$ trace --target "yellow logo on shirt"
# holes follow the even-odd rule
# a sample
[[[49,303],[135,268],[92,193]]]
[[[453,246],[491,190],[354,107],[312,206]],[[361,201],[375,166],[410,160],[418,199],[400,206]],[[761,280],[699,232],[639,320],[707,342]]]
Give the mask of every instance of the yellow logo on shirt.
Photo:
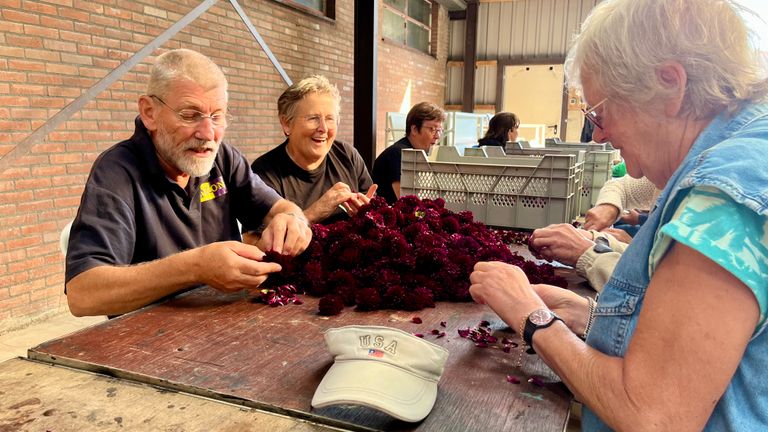
[[[214,181],[205,182],[200,185],[200,203],[205,202],[214,199],[227,193],[227,189],[222,176],[218,178],[213,180]]]

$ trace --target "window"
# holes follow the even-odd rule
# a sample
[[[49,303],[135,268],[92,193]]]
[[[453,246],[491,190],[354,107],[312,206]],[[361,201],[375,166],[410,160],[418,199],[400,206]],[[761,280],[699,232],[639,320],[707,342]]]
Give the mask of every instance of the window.
[[[430,39],[432,23],[432,3],[427,0],[383,0],[384,7],[382,17],[382,35],[387,39],[421,51],[430,55]]]
[[[322,0],[294,0],[295,2],[310,8],[315,9],[322,12],[324,11],[324,1]]]
[[[310,14],[329,18],[333,20],[335,17],[335,0],[274,0],[278,2]]]

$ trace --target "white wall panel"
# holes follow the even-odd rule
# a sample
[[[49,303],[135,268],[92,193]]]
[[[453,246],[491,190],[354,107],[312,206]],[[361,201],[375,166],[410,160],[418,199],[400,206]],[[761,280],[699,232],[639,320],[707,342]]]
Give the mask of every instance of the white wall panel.
[[[483,66],[476,68],[474,100],[476,105],[495,105],[497,81],[497,66]]]
[[[459,67],[448,67],[446,77],[447,77],[446,88],[446,96],[445,105],[461,105],[462,103],[463,68]]]

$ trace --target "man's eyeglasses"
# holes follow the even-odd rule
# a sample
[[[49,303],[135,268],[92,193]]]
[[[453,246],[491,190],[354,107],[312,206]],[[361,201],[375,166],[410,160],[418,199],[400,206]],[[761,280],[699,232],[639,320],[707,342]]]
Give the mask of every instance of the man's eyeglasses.
[[[596,109],[603,104],[609,99],[605,98],[595,105],[591,107],[582,108],[582,111],[586,119],[590,121],[595,126],[602,130],[603,128],[601,124],[601,120],[599,118],[597,114]]]
[[[438,134],[438,135],[443,133],[444,131],[444,129],[440,127],[428,126],[424,126],[422,127],[426,129],[433,135]]]
[[[320,115],[309,115],[302,117],[307,126],[314,128],[319,128],[324,118],[326,126],[331,125],[338,126],[339,121],[338,117],[332,115],[328,115],[324,117]]]
[[[228,113],[216,113],[208,115],[193,109],[184,109],[177,111],[171,107],[158,96],[154,95],[150,95],[148,96],[156,99],[169,109],[176,114],[179,119],[186,125],[195,126],[207,118],[216,126],[222,127],[228,125],[228,122],[232,121],[233,116]]]

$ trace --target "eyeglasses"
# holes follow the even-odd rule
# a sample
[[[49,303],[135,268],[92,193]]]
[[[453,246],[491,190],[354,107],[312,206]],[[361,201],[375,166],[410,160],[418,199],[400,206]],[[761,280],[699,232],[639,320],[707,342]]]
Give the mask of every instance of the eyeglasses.
[[[307,126],[314,128],[319,128],[323,122],[323,118],[326,125],[331,125],[338,126],[339,118],[333,115],[328,115],[324,117],[316,114],[317,115],[309,115],[301,117],[304,121]]]
[[[605,103],[609,98],[605,98],[595,105],[591,107],[582,108],[582,111],[586,119],[602,130],[603,128],[600,121],[596,111],[595,112],[596,108]]]
[[[440,127],[428,126],[424,126],[422,127],[430,131],[430,134],[434,135],[437,134],[442,134],[444,131],[444,129]]]
[[[184,124],[192,126],[197,125],[205,119],[210,119],[215,126],[222,127],[227,126],[228,122],[232,121],[233,116],[228,113],[216,113],[208,115],[193,109],[184,109],[176,111],[158,96],[154,95],[150,95],[148,96],[156,99],[177,115],[177,116]]]

